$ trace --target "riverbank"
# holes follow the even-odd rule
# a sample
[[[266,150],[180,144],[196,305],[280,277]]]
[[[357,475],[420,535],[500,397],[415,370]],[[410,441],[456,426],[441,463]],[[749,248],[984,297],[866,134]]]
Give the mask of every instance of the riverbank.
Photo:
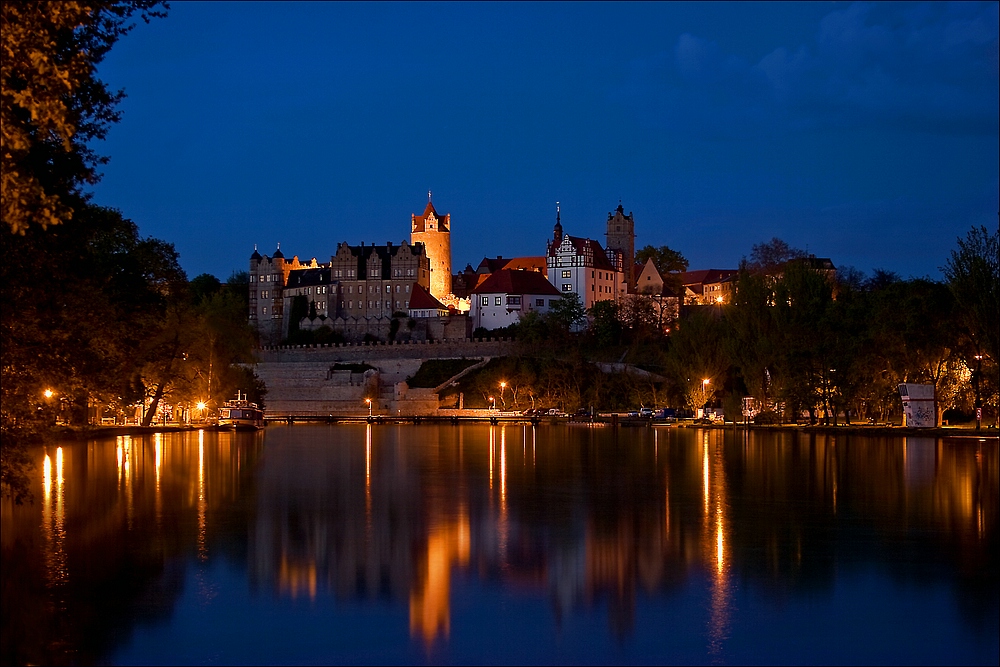
[[[698,423],[692,421],[662,422],[645,419],[621,419],[616,423],[609,419],[598,419],[594,423],[625,428],[690,428],[720,430],[743,430],[808,434],[884,436],[899,437],[972,438],[998,440],[997,428],[985,427],[978,431],[971,425],[963,425],[932,428],[913,428],[891,425],[773,425]],[[84,439],[150,435],[156,433],[168,433],[203,430],[210,431],[232,431],[211,424],[161,425],[147,426],[134,425],[78,427],[61,426],[54,433],[59,438]],[[575,424],[584,423],[564,417],[545,417],[533,420],[518,416],[491,417],[486,414],[457,417],[452,415],[433,417],[406,417],[376,416],[373,423],[380,424],[411,423],[415,424],[438,423],[450,424],[471,423],[571,423]],[[297,419],[291,422],[282,421],[278,423],[353,423],[369,421],[366,416],[346,415],[328,417],[321,419]]]

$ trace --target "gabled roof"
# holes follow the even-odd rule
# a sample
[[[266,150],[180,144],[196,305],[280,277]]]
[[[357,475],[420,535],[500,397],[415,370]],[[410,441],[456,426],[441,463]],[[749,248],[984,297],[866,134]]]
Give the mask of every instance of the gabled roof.
[[[561,294],[548,280],[544,275],[535,271],[502,269],[491,274],[471,292],[477,294],[494,294],[498,293],[522,295],[553,295],[560,296]]]
[[[527,270],[546,273],[546,261],[544,256],[529,256],[510,258],[504,258],[498,255],[495,259],[484,257],[478,266],[477,273],[484,274],[490,274],[502,269],[523,270]]]
[[[426,231],[426,220],[431,215],[439,221],[438,230],[444,232],[450,232],[450,214],[439,215],[431,201],[429,200],[421,216],[412,215],[412,232],[422,232]]]
[[[563,244],[567,239],[571,242],[575,249],[577,255],[584,256],[590,253],[593,257],[593,267],[602,270],[615,271],[615,268],[608,258],[604,250],[598,242],[594,240],[567,235],[563,237]],[[549,249],[549,256],[555,256],[559,246],[552,244]]]
[[[432,309],[441,310],[448,310],[448,308],[433,296],[423,287],[418,283],[413,283],[409,305],[409,310],[428,310]]]

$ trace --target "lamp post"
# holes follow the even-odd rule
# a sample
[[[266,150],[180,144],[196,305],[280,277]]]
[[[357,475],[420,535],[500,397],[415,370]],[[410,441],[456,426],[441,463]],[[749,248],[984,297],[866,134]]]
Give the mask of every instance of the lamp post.
[[[501,401],[503,409],[505,409],[504,391],[507,384],[505,381],[500,381],[499,385],[501,389]]]
[[[365,401],[368,407],[369,411],[369,417],[372,417],[372,402],[371,398],[366,398]]]
[[[707,400],[707,387],[709,383],[710,385],[710,380],[706,378],[702,380],[702,392],[703,396],[702,407],[702,417],[705,418],[705,407]]]
[[[489,400],[491,404],[490,407],[490,412],[495,411],[495,397],[491,396],[489,396]]]

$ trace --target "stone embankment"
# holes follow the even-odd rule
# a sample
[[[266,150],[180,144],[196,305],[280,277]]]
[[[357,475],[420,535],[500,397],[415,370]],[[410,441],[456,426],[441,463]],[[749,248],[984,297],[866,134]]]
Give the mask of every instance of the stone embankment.
[[[256,371],[267,387],[266,412],[269,418],[367,415],[369,410],[365,397],[374,397],[371,408],[372,414],[399,416],[428,416],[439,414],[438,392],[447,387],[454,377],[435,389],[410,388],[405,381],[414,375],[424,361],[431,359],[476,359],[484,362],[494,357],[509,354],[513,346],[513,341],[488,339],[482,341],[466,339],[417,343],[320,345],[270,347],[259,350]],[[358,364],[370,366],[374,369],[363,372],[336,369],[335,365]]]

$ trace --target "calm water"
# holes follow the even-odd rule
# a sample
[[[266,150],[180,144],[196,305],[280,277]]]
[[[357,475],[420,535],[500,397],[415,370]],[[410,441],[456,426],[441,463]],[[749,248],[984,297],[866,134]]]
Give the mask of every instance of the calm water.
[[[33,506],[2,506],[2,662],[67,663],[520,663],[997,663],[1000,656],[998,561],[998,457],[997,440],[834,437],[669,428],[360,425],[274,426],[259,434],[189,433],[68,443],[38,452]]]

